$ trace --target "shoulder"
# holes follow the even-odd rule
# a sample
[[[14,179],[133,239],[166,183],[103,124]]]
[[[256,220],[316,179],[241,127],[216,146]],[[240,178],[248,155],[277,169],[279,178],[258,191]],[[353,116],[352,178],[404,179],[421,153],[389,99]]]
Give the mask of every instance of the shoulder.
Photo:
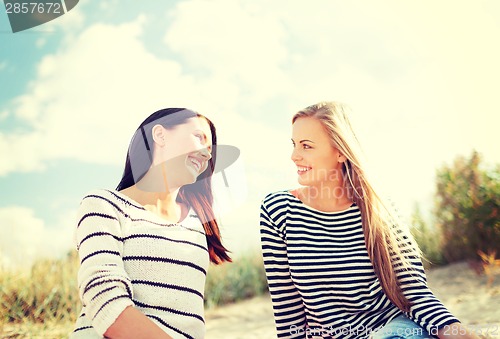
[[[105,189],[94,189],[89,191],[82,197],[81,204],[95,203],[99,203],[110,204],[110,205],[115,204],[119,201],[118,197],[113,191]]]
[[[262,200],[261,206],[266,207],[267,207],[284,202],[290,201],[289,200],[293,197],[289,191],[290,190],[281,190],[276,192],[268,193]]]
[[[267,194],[262,201],[261,206],[261,211],[267,213],[271,215],[277,215],[275,214],[281,215],[285,213],[289,209],[291,205],[292,199],[296,198],[287,190],[282,190]]]
[[[117,192],[115,191],[104,189],[93,189],[95,190],[88,191],[83,197],[80,204],[80,210],[87,211],[105,211],[108,213],[119,214],[127,216],[129,214],[125,211],[131,207],[131,202],[126,199]]]

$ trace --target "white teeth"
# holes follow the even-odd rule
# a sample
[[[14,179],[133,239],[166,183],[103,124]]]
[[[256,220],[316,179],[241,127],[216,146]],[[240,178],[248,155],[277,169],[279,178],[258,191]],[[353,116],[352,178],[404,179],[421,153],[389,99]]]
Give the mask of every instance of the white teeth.
[[[304,172],[310,169],[306,167],[298,167],[298,171],[300,172]]]
[[[197,159],[193,158],[190,158],[191,162],[195,167],[198,172],[201,168],[202,167],[201,162],[200,163]]]

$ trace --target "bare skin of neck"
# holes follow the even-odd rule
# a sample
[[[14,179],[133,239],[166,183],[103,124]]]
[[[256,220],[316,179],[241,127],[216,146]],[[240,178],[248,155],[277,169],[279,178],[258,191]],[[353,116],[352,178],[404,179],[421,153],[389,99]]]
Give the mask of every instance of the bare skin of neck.
[[[168,184],[164,163],[151,167],[149,171],[134,185],[122,190],[121,193],[124,194],[140,204],[147,210],[170,222],[175,223],[182,221],[186,217],[188,210],[187,205],[176,202],[180,187],[172,183]]]
[[[170,222],[176,223],[182,221],[186,216],[188,211],[187,206],[176,201],[179,189],[171,192],[153,192],[145,191],[137,187],[137,185],[134,185],[121,191],[122,194],[124,194],[140,204],[147,210]]]
[[[348,196],[346,189],[338,182],[334,181],[323,182],[319,185],[301,187],[290,192],[305,204],[320,211],[329,212],[333,212],[345,210],[352,204],[352,200]]]

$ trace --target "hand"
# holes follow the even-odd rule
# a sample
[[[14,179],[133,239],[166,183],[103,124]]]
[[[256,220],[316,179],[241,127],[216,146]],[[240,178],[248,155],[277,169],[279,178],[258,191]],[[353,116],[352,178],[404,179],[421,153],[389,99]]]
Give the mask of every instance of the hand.
[[[166,339],[174,339],[167,334],[144,314],[132,306],[129,306],[121,313],[115,321],[104,334],[105,338],[116,339],[147,339],[151,338]]]

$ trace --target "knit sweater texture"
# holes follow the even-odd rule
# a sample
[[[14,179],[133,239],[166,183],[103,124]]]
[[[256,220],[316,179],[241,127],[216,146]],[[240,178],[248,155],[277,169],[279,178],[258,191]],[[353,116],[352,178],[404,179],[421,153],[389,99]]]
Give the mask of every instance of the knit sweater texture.
[[[360,209],[354,204],[344,211],[332,212],[323,212],[306,205],[287,190],[268,194],[261,204],[261,238],[264,261],[274,312],[278,338],[365,338],[397,316],[404,314],[432,334],[437,333],[437,329],[458,321],[433,294],[427,285],[425,273],[420,258],[411,256],[412,273],[402,270],[397,272],[404,295],[413,303],[410,312],[402,312],[385,295],[369,258],[363,233]]]
[[[202,223],[191,209],[184,220],[178,223],[170,223],[119,192],[104,190],[95,190],[84,196],[78,211],[76,230],[76,244],[80,260],[80,268],[78,274],[78,284],[83,307],[77,321],[71,338],[102,338],[104,334],[126,307],[133,306],[142,312],[173,338],[204,338],[205,332],[203,294],[209,260],[206,238]]]

